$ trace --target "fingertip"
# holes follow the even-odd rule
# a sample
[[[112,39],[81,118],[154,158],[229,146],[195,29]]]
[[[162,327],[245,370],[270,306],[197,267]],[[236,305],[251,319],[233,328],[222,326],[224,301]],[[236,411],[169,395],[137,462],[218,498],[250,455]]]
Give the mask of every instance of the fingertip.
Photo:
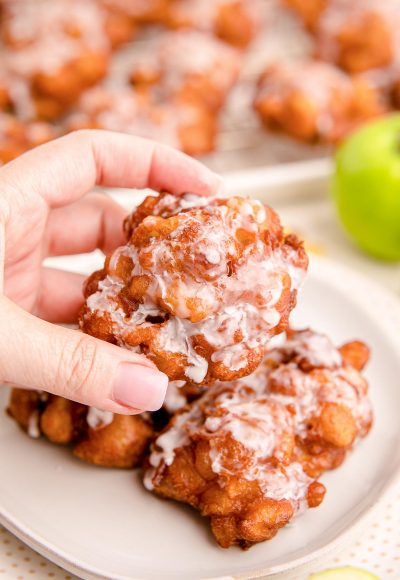
[[[221,189],[222,185],[222,178],[207,167],[201,162],[183,153],[165,145],[159,144],[155,146],[148,175],[148,183],[149,187],[158,191],[164,190],[179,194],[184,193],[189,193],[206,196],[216,196]]]
[[[120,405],[133,409],[141,409],[144,411],[157,411],[162,405],[165,398],[168,385],[168,378],[164,373],[152,368],[134,364],[128,362],[124,362],[119,365],[115,379],[113,390],[113,400]]]
[[[198,164],[201,166],[198,176],[200,184],[199,185],[198,191],[192,193],[196,193],[208,196],[216,197],[222,194],[225,188],[224,181],[220,175],[212,171],[202,164]]]

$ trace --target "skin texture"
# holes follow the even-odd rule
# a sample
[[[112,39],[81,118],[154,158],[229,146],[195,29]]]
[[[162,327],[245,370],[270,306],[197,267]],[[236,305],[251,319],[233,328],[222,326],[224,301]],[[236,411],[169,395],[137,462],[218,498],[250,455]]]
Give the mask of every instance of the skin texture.
[[[167,380],[147,359],[71,330],[54,326],[53,322],[74,322],[82,302],[82,276],[44,268],[42,262],[45,257],[86,252],[98,248],[108,252],[123,241],[121,225],[125,211],[109,199],[98,194],[87,194],[94,185],[162,189],[167,188],[176,192],[191,191],[203,195],[215,194],[221,186],[220,179],[197,162],[169,148],[135,137],[99,131],[79,131],[40,147],[20,157],[0,170],[0,278],[4,276],[3,293],[0,297],[0,360],[0,381],[51,392],[79,402],[122,414],[133,414],[145,409],[160,406],[166,390]],[[117,394],[136,390],[141,403],[135,407],[135,396],[129,396],[128,404]],[[149,388],[147,402],[143,396],[144,388]]]

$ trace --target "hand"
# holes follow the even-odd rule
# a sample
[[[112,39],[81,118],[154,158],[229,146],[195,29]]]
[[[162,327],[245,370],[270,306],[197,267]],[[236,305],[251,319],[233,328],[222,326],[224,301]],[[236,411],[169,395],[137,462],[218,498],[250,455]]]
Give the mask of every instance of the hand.
[[[81,333],[51,324],[58,322],[74,322],[82,302],[82,276],[42,267],[44,257],[87,252],[99,247],[106,253],[124,243],[122,232],[123,209],[109,198],[101,194],[88,193],[94,185],[162,189],[177,193],[186,191],[206,195],[214,193],[221,185],[218,177],[196,161],[167,147],[142,139],[126,135],[101,131],[79,131],[40,147],[20,157],[0,170],[0,282],[4,271],[4,293],[0,295],[0,381],[49,392],[92,406],[118,413],[129,414],[160,408],[169,381],[147,358]]]

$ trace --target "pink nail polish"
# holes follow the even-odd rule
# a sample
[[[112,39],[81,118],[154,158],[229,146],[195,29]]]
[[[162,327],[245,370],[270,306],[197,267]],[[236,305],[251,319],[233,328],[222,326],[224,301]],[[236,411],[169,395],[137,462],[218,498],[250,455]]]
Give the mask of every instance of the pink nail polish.
[[[143,410],[154,411],[158,409],[162,406],[165,396],[168,384],[168,377],[164,374],[155,369],[131,363],[121,363],[118,368],[116,379],[114,385],[113,395],[116,402],[125,406]]]

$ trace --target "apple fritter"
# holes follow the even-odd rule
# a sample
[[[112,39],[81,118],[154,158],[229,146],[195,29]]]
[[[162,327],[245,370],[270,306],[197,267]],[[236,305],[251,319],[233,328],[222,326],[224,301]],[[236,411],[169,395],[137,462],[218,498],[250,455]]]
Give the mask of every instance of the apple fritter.
[[[329,63],[308,61],[309,62],[277,64],[271,65],[261,74],[253,105],[266,129],[281,132],[301,141],[309,143],[336,143],[365,121],[381,114],[385,111],[385,105],[379,92],[372,83],[365,78],[352,78],[342,71]]]
[[[367,395],[368,385],[360,372],[368,357],[366,345],[355,341],[337,349],[327,337],[309,330],[289,332],[288,340],[281,346],[270,350],[261,366],[251,376],[228,383],[218,383],[208,389],[204,395],[176,414],[166,428],[153,442],[145,473],[145,487],[161,496],[190,504],[210,519],[212,530],[218,543],[225,548],[234,545],[247,548],[255,543],[270,539],[297,514],[309,507],[317,507],[323,499],[326,487],[316,479],[326,470],[338,467],[357,440],[367,434],[372,422],[371,405]]]
[[[102,270],[93,274],[87,281],[85,293],[86,301],[80,316],[80,328],[88,334],[145,354],[173,381],[180,380],[196,384],[209,384],[218,380],[230,380],[250,374],[261,362],[268,339],[286,329],[289,314],[295,305],[297,290],[306,272],[308,261],[302,244],[294,235],[285,235],[276,213],[258,201],[236,197],[218,200],[193,195],[175,196],[165,193],[157,198],[148,198],[126,221],[127,244],[108,256]]]
[[[105,467],[120,468],[133,468],[140,465],[146,452],[153,434],[152,422],[147,415],[136,415],[130,416],[118,415],[87,406],[53,395],[20,389],[12,389],[8,410],[9,415],[33,438],[43,436],[53,443],[61,445],[71,445],[74,455],[89,463]]]

